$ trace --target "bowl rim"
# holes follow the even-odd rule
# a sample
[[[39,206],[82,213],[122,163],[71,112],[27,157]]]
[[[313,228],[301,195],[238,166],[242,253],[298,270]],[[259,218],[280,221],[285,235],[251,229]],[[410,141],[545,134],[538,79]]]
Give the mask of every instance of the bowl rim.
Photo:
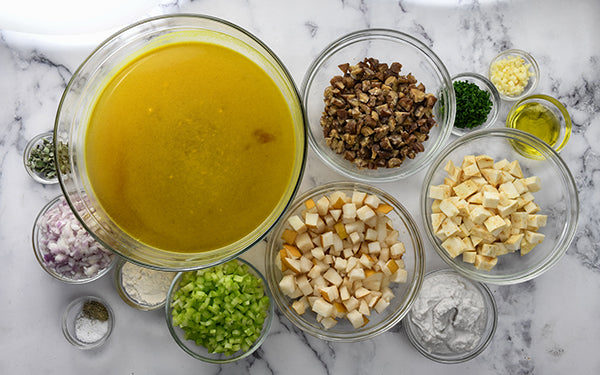
[[[32,245],[35,257],[42,268],[45,272],[54,278],[68,284],[86,284],[101,278],[111,270],[115,265],[117,259],[117,255],[113,253],[113,259],[110,264],[110,265],[100,270],[92,277],[80,279],[71,279],[49,268],[43,258],[42,252],[39,246],[39,235],[40,229],[37,222],[44,216],[46,212],[56,205],[64,196],[61,194],[52,199],[44,205],[35,218],[32,230]],[[110,249],[105,246],[100,242],[98,243],[110,252]]]
[[[172,323],[172,316],[170,310],[172,295],[178,288],[179,283],[184,273],[194,271],[179,271],[175,276],[170,286],[164,306],[166,324],[170,334],[173,339],[181,349],[194,358],[209,363],[220,364],[231,363],[249,356],[261,346],[269,335],[275,313],[275,304],[267,282],[264,276],[256,267],[246,260],[238,257],[228,261],[237,261],[248,266],[251,272],[260,279],[263,285],[264,294],[269,298],[269,305],[260,335],[252,345],[248,351],[242,352],[237,356],[227,356],[223,359],[216,359],[202,356],[196,353],[192,350],[179,338],[175,332],[175,328]]]
[[[414,259],[414,271],[411,270],[411,283],[407,282],[408,289],[404,298],[406,304],[403,309],[391,314],[378,324],[361,331],[356,330],[346,333],[333,333],[322,328],[316,329],[299,317],[284,300],[285,296],[280,292],[274,269],[278,266],[274,262],[276,237],[286,225],[286,220],[282,220],[269,234],[267,248],[265,252],[266,278],[273,297],[278,308],[290,322],[303,331],[315,337],[332,342],[355,342],[367,340],[387,331],[400,322],[408,313],[421,288],[424,279],[426,255],[420,232],[410,212],[397,200],[393,196],[378,188],[361,182],[345,181],[333,181],[307,190],[295,199],[291,207],[297,206],[300,208],[304,201],[313,195],[324,194],[329,190],[356,190],[374,193],[392,205],[411,236],[414,244],[414,251],[417,255]],[[284,219],[294,212],[288,211]]]
[[[113,330],[115,322],[115,315],[113,309],[107,301],[100,297],[92,295],[81,295],[70,302],[67,306],[62,316],[62,323],[61,325],[63,334],[67,341],[74,346],[80,349],[85,350],[96,348],[102,345],[107,341]],[[109,313],[108,325],[108,329],[105,335],[97,341],[92,343],[83,343],[76,339],[71,333],[69,329],[69,323],[68,319],[70,311],[79,304],[82,304],[86,301],[95,301],[104,305]]]
[[[58,171],[56,177],[52,178],[46,178],[31,169],[28,165],[28,160],[31,153],[35,146],[39,144],[39,142],[45,139],[49,141],[54,145],[53,138],[53,130],[51,130],[38,134],[30,139],[27,143],[25,148],[23,152],[23,161],[24,167],[28,174],[37,182],[43,184],[49,185],[58,183]]]
[[[73,73],[61,97],[54,122],[54,131],[53,140],[56,148],[60,141],[57,133],[60,126],[62,109],[65,104],[68,94],[74,85],[77,77],[81,76],[83,69],[89,64],[91,59],[112,41],[121,35],[137,27],[155,22],[173,19],[185,19],[204,20],[225,26],[247,37],[263,49],[280,71],[290,89],[290,96],[294,98],[300,118],[297,127],[297,135],[295,140],[298,145],[298,157],[299,163],[297,180],[290,179],[289,199],[281,207],[279,214],[272,217],[267,217],[261,224],[268,220],[272,221],[270,225],[265,226],[264,230],[253,239],[248,237],[246,245],[240,243],[237,249],[224,257],[214,255],[229,245],[209,251],[194,253],[174,253],[162,250],[164,253],[177,254],[182,258],[177,261],[177,266],[152,263],[147,257],[142,260],[138,259],[115,248],[99,237],[83,219],[76,207],[74,198],[70,196],[68,187],[61,170],[57,170],[58,181],[62,192],[75,216],[92,237],[106,248],[131,262],[141,266],[163,271],[190,271],[214,266],[231,260],[241,255],[266,237],[268,233],[282,216],[293,200],[300,187],[306,167],[308,151],[307,132],[308,122],[302,107],[302,99],[297,86],[290,72],[273,50],[256,36],[244,28],[226,20],[206,14],[190,13],[174,13],[145,18],[120,29],[102,41],[90,52]],[[210,261],[197,261],[192,265],[181,265],[188,262],[192,256],[202,256],[211,256]],[[236,242],[242,241],[252,233],[248,233]],[[143,243],[144,247],[155,248]],[[80,195],[82,191],[72,193]]]
[[[572,120],[570,115],[565,106],[557,99],[547,94],[535,94],[526,96],[515,102],[508,112],[505,123],[507,128],[517,129],[512,127],[512,118],[519,107],[524,103],[530,101],[535,101],[537,100],[549,103],[559,110],[562,115],[565,124],[564,131],[564,135],[560,143],[554,146],[550,146],[558,153],[565,147],[569,140],[572,132]]]
[[[420,163],[411,169],[393,168],[399,172],[385,176],[369,176],[361,174],[360,171],[355,171],[351,168],[353,164],[348,167],[327,158],[316,140],[311,128],[308,113],[308,92],[313,84],[316,74],[328,57],[349,45],[373,38],[400,41],[418,50],[430,59],[441,77],[443,85],[452,86],[451,76],[443,62],[436,53],[420,40],[408,34],[398,30],[386,28],[364,28],[346,34],[336,39],[324,47],[312,61],[305,73],[300,88],[302,95],[302,105],[307,126],[307,136],[310,146],[324,163],[332,169],[344,176],[360,182],[375,183],[396,181],[413,175],[427,167],[449,138],[453,128],[456,110],[454,90],[446,90],[450,104],[446,128],[441,126],[438,118],[436,121],[441,130],[439,139],[437,144],[433,144],[428,147],[429,152],[421,152]],[[334,155],[338,160],[340,155]]]
[[[556,151],[538,138],[521,130],[503,127],[501,128],[490,128],[475,131],[456,140],[439,153],[427,172],[423,180],[420,197],[420,209],[422,222],[426,236],[436,252],[444,262],[464,276],[476,281],[499,285],[508,285],[520,283],[533,279],[550,269],[561,259],[570,246],[577,230],[579,215],[579,200],[577,188],[572,174],[564,161]],[[535,146],[537,150],[541,150],[544,157],[553,161],[557,168],[565,178],[565,183],[568,190],[569,202],[572,208],[570,215],[571,224],[563,228],[564,235],[545,260],[532,269],[509,276],[495,276],[487,275],[477,270],[473,271],[456,264],[443,248],[433,233],[430,221],[427,214],[429,198],[428,193],[433,175],[438,169],[443,168],[442,164],[449,154],[469,141],[485,137],[497,137],[525,142]]]
[[[500,51],[490,62],[488,68],[488,77],[491,82],[491,69],[493,65],[496,61],[509,55],[519,56],[525,59],[525,63],[530,63],[534,74],[528,79],[534,78],[531,82],[529,88],[525,87],[522,93],[512,96],[505,95],[499,92],[500,98],[508,102],[519,100],[526,96],[531,94],[537,87],[540,79],[540,69],[537,60],[528,52],[520,49],[513,48]]]
[[[495,86],[488,78],[481,74],[473,72],[462,72],[451,77],[453,85],[455,81],[465,79],[468,81],[476,81],[482,84],[480,85],[475,83],[478,87],[484,86],[484,91],[487,91],[490,95],[490,99],[492,102],[492,107],[485,122],[472,129],[458,128],[453,123],[452,134],[456,136],[462,136],[476,130],[485,129],[493,126],[498,118],[502,102],[499,92]]]
[[[494,296],[489,287],[484,283],[469,279],[452,268],[442,268],[427,272],[424,278],[424,282],[429,277],[446,274],[457,276],[463,281],[468,283],[480,292],[488,313],[488,320],[492,324],[486,324],[484,333],[479,344],[473,350],[462,355],[449,355],[431,353],[424,348],[414,334],[413,327],[413,323],[410,318],[412,313],[408,314],[402,325],[405,332],[413,346],[424,356],[432,360],[440,363],[451,364],[466,362],[476,357],[487,349],[493,338],[497,329],[498,317],[499,313],[497,304]]]

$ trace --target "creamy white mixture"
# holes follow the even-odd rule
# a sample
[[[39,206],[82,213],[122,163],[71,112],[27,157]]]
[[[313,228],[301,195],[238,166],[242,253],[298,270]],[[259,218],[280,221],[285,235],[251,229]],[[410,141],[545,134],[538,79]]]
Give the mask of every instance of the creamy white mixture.
[[[409,317],[416,326],[416,335],[428,351],[442,354],[459,353],[473,349],[479,343],[486,325],[487,314],[481,292],[458,275],[448,274],[438,274],[425,279],[422,289],[413,306]]]

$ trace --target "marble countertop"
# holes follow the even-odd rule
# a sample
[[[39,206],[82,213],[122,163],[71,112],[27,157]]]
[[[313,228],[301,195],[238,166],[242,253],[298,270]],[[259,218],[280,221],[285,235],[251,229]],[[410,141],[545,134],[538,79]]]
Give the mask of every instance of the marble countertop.
[[[34,258],[31,246],[31,230],[36,213],[51,199],[61,193],[58,185],[44,186],[32,181],[23,168],[22,153],[29,138],[51,129],[60,97],[73,72],[97,44],[121,25],[103,22],[79,35],[53,33],[27,34],[27,24],[11,29],[0,23],[0,248],[4,268],[0,275],[0,374],[177,374],[182,373],[223,374],[388,374],[442,372],[446,374],[600,374],[600,358],[596,353],[600,343],[600,216],[600,148],[600,3],[596,0],[573,1],[545,0],[470,1],[464,0],[307,0],[303,1],[245,0],[220,1],[216,0],[158,0],[132,13],[136,19],[159,14],[184,12],[208,14],[236,23],[262,39],[281,59],[299,85],[312,59],[331,41],[353,30],[378,27],[392,28],[414,35],[437,53],[452,75],[465,71],[486,72],[489,60],[500,51],[512,47],[531,51],[541,66],[541,78],[537,92],[553,95],[566,105],[574,123],[572,138],[561,154],[575,177],[581,204],[579,227],[571,247],[557,265],[533,281],[511,286],[490,286],[499,307],[498,332],[486,351],[471,361],[456,365],[442,365],[426,359],[411,346],[400,325],[373,339],[357,343],[329,343],[304,334],[279,313],[263,346],[247,359],[221,367],[196,361],[180,350],[167,331],[162,311],[142,312],[130,308],[119,298],[110,275],[85,286],[65,285],[44,273]],[[116,312],[116,326],[108,342],[98,350],[80,351],[64,340],[59,323],[66,305],[77,296],[89,293],[105,298]],[[419,223],[418,196],[424,171],[408,179],[378,186],[398,197]],[[301,190],[343,177],[329,170],[311,149]],[[427,271],[446,266],[432,249],[427,246]],[[246,254],[261,263],[263,242]],[[504,119],[509,107],[505,103],[498,118]],[[29,11],[39,10],[34,1]]]

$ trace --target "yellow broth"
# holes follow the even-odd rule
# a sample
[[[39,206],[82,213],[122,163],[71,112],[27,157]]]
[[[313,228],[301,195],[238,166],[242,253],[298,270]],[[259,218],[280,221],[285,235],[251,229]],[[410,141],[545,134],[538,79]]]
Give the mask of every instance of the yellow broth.
[[[291,181],[295,149],[294,129],[289,107],[277,86],[265,71],[245,56],[228,48],[209,43],[181,42],[153,49],[130,62],[111,79],[99,97],[91,114],[86,135],[85,161],[91,186],[103,209],[120,228],[134,238],[150,246],[173,252],[201,252],[216,249],[233,243],[256,229],[276,207]]]

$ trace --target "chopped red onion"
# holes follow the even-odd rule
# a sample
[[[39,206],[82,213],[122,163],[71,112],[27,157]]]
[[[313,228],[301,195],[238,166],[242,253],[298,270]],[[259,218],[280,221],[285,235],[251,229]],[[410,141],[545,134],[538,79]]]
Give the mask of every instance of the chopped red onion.
[[[56,204],[45,212],[38,221],[39,233],[39,247],[44,260],[48,267],[64,277],[75,280],[91,278],[104,269],[110,266],[114,258],[114,254],[99,244],[80,224],[68,205],[64,197],[61,197]]]

